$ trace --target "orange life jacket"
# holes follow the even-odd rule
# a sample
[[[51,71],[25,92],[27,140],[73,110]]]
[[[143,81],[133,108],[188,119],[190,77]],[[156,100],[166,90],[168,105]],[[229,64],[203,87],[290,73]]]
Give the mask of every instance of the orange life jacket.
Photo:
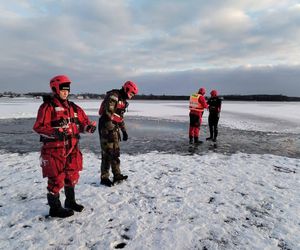
[[[201,95],[202,94],[194,93],[196,94],[192,94],[190,97],[189,103],[189,107],[190,111],[195,111],[199,112],[204,111],[204,109],[203,105],[199,102],[199,98]]]

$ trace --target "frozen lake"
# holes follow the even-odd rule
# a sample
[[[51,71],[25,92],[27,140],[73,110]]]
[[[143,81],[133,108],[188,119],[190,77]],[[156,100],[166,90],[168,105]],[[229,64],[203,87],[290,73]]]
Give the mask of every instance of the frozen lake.
[[[233,129],[270,132],[289,133],[300,134],[300,115],[299,102],[243,102],[223,101],[220,125]],[[131,100],[126,116],[153,118],[154,119],[188,122],[188,101],[140,101]],[[17,118],[35,118],[37,113],[38,108],[42,102],[42,99],[20,98],[0,98],[0,119]],[[99,107],[101,100],[75,100],[75,102],[85,110],[88,115],[97,116]],[[204,112],[204,124],[206,124],[208,112]]]
[[[216,152],[228,154],[239,152],[265,154],[270,154],[300,158],[300,114],[299,103],[293,102],[289,103],[283,102],[223,102],[219,128],[219,140]],[[130,154],[143,153],[154,151],[181,154],[190,154],[187,137],[189,122],[187,101],[131,101],[125,119],[130,139],[121,145],[122,152]],[[11,152],[24,153],[39,151],[40,147],[38,135],[32,131],[32,128],[38,108],[43,100],[14,98],[0,98],[0,105],[0,150]],[[78,100],[74,101],[83,108],[92,120],[98,120],[97,113],[100,100]],[[98,136],[97,131],[93,136],[83,135],[80,142],[82,148],[96,153],[100,153]],[[204,114],[203,123],[201,130],[200,139],[205,141],[208,136],[207,118],[208,112]],[[192,153],[205,154],[210,150],[210,144],[205,142]]]
[[[121,142],[121,149],[123,153],[132,154],[136,154],[147,153],[153,151],[186,155],[191,153],[188,143],[187,135],[188,127],[188,122],[151,119],[130,116],[125,120],[130,138],[127,142]],[[231,154],[239,152],[263,154],[271,154],[299,158],[300,156],[300,140],[299,135],[287,133],[269,132],[240,130],[221,126],[219,128],[220,134],[218,148],[213,150],[220,153]],[[35,119],[33,118],[24,118],[22,119],[0,119],[0,150],[16,153],[24,153],[35,152],[40,150],[39,136],[31,130]],[[93,136],[82,134],[80,142],[81,148],[85,150],[100,154],[99,141],[97,130]],[[197,149],[192,151],[192,153],[199,154],[205,154],[211,150],[211,143],[205,142],[201,145],[199,145]],[[201,139],[205,141],[208,131],[207,125],[202,125]],[[91,119],[97,120],[97,117],[91,116]]]

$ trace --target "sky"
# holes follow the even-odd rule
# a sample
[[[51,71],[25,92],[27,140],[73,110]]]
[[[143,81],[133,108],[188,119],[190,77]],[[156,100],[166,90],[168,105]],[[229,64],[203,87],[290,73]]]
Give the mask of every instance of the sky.
[[[217,89],[220,94],[280,94],[292,96],[300,96],[300,0],[279,1],[275,0],[224,0],[220,1],[180,0],[116,0],[112,1],[104,0],[77,1],[65,0],[60,1],[46,0],[42,1],[32,0],[0,0],[0,53],[0,92],[9,91],[24,92],[50,91],[49,81],[54,75],[67,74],[72,80],[71,92],[76,93],[104,93],[113,88],[120,88],[126,80],[133,80],[138,85],[140,94],[188,95],[202,87],[206,87],[208,94],[211,89]]]

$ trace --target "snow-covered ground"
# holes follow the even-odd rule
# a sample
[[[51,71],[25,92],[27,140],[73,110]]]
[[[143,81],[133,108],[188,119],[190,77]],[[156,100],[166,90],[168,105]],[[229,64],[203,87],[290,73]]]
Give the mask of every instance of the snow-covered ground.
[[[0,151],[0,165],[2,170],[0,180],[0,249],[113,249],[117,248],[134,249],[300,249],[300,162],[299,158],[291,158],[269,154],[249,154],[244,153],[226,154],[211,152],[202,155],[196,154],[184,155],[163,153],[156,151],[140,154],[121,154],[121,168],[124,174],[129,174],[129,180],[111,188],[99,185],[100,157],[85,148],[84,153],[84,169],[81,173],[80,181],[76,188],[78,201],[86,206],[84,211],[66,219],[47,218],[48,210],[46,199],[46,179],[42,179],[39,164],[39,153],[35,152],[20,154]],[[220,125],[244,130],[267,131],[299,134],[300,117],[297,103],[274,103],[224,102]],[[127,115],[138,116],[142,119],[164,119],[188,121],[187,102],[149,101],[131,101]],[[1,119],[34,117],[42,100],[6,99],[1,98],[0,103],[0,115]],[[85,109],[89,115],[96,115],[100,101],[91,100],[76,102]],[[63,191],[61,197],[62,202],[64,198]]]

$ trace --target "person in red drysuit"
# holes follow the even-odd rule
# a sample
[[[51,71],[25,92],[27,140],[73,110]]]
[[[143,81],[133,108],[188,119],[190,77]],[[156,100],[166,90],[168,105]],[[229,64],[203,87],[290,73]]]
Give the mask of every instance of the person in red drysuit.
[[[202,123],[202,118],[204,111],[204,109],[208,108],[208,106],[205,99],[205,92],[206,92],[205,88],[201,87],[198,92],[198,93],[193,94],[190,96],[189,107],[190,111],[189,115],[190,119],[189,134],[189,143],[191,144],[193,143],[198,144],[202,142],[203,141],[199,141],[200,127]]]
[[[96,122],[91,122],[83,110],[74,103],[68,100],[70,89],[71,80],[65,75],[59,75],[54,77],[50,81],[50,86],[54,95],[44,96],[44,102],[39,108],[36,121],[33,127],[34,131],[40,134],[40,140],[43,144],[41,150],[40,162],[43,176],[48,178],[48,192],[47,197],[50,208],[49,213],[50,216],[64,218],[73,215],[74,211],[81,212],[85,207],[75,202],[75,193],[74,188],[78,181],[79,177],[79,173],[82,169],[82,154],[79,148],[79,134],[84,132],[93,133],[96,128]],[[65,202],[65,208],[62,207],[59,197],[59,192],[64,187],[66,199]]]

